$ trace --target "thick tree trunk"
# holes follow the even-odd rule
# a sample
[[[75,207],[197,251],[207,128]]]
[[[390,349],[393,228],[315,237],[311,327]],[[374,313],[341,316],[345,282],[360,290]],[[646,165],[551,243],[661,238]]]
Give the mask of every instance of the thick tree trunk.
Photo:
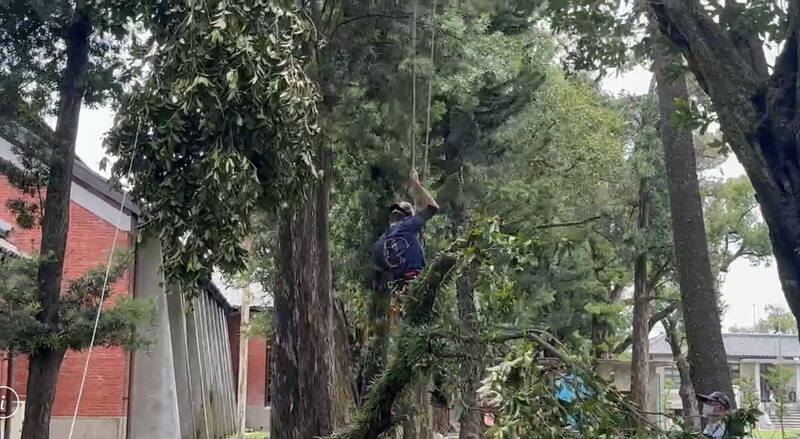
[[[678,330],[678,317],[674,314],[664,320],[664,326],[666,334],[666,338],[671,348],[674,360],[679,373],[680,384],[679,385],[679,393],[682,403],[683,415],[688,425],[695,429],[699,428],[700,424],[698,403],[693,386],[691,382],[690,367],[688,362],[683,352],[681,337]]]
[[[367,312],[369,326],[367,330],[367,341],[360,358],[358,388],[359,401],[363,398],[373,380],[383,369],[386,363],[389,341],[389,324],[390,292],[387,284],[391,279],[390,274],[379,270],[375,270]]]
[[[398,405],[401,413],[408,417],[402,424],[402,439],[432,439],[431,420],[431,407],[429,403],[429,377],[425,377],[409,388],[405,397]]]
[[[65,354],[65,350],[43,350],[30,356],[27,395],[25,409],[25,414],[21,439],[50,439],[50,421],[58,371]]]
[[[74,20],[66,31],[67,59],[61,85],[58,118],[55,133],[56,142],[50,164],[42,225],[41,255],[45,257],[39,265],[37,276],[41,309],[37,319],[53,331],[58,325],[59,304],[69,221],[70,190],[77,132],[88,67],[89,38],[91,25],[82,13],[76,12]],[[30,356],[29,373],[27,384],[28,392],[21,439],[49,439],[49,426],[58,370],[64,355],[64,350],[41,350]]]
[[[477,439],[482,438],[485,430],[482,420],[482,412],[475,392],[480,386],[480,379],[483,371],[482,362],[483,351],[482,346],[474,346],[467,355],[476,357],[463,361],[461,374],[463,378],[460,391],[465,406],[459,419],[460,426],[459,439]],[[457,280],[456,285],[461,334],[472,340],[477,334],[476,311],[474,296],[473,280],[470,274],[465,274]]]
[[[331,269],[330,265],[328,215],[331,163],[331,152],[320,145],[318,152],[324,176],[310,187],[305,205],[282,209],[279,213],[279,240],[276,261],[278,276],[274,299],[275,331],[273,390],[273,404],[271,428],[271,439],[304,439],[331,434],[334,424],[334,365],[332,355],[333,342]]]
[[[647,285],[647,255],[646,244],[642,244],[637,250],[637,254],[634,266],[634,299],[632,340],[633,338],[633,348],[631,364],[631,394],[633,402],[642,410],[648,410],[649,378],[649,297]],[[638,228],[640,233],[647,234],[649,218],[649,193],[647,179],[643,177],[640,181],[638,200]]]
[[[339,299],[333,298],[333,343],[334,389],[334,428],[337,429],[345,426],[352,422],[356,413],[357,391],[353,374],[353,358],[350,341],[348,334],[347,318],[343,303]]]
[[[669,55],[662,44],[654,44],[655,69],[659,99],[661,119],[660,129],[668,178],[675,256],[688,344],[688,358],[691,366],[692,382],[697,390],[703,394],[721,390],[733,396],[731,379],[721,333],[721,324],[709,258],[698,182],[692,133],[687,130],[677,128],[670,123],[670,116],[676,111],[675,99],[688,100],[688,91],[684,77],[671,82],[667,78],[668,64],[679,61]]]
[[[800,318],[800,241],[800,142],[797,127],[800,123],[800,101],[797,90],[799,72],[798,51],[800,47],[800,4],[788,1],[785,43],[770,75],[757,37],[732,34],[704,12],[698,1],[652,1],[648,3],[662,33],[680,48],[691,70],[714,104],[725,139],[745,169],[754,188],[769,230],[784,295],[795,317]],[[706,390],[696,383],[699,392]]]

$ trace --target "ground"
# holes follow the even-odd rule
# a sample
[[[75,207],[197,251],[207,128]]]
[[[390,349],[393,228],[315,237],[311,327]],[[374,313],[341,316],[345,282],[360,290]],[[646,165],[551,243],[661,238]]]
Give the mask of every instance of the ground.
[[[770,431],[762,430],[754,432],[752,437],[758,439],[782,439],[783,437],[780,430]],[[800,430],[785,430],[785,438],[788,439],[800,438]]]
[[[255,432],[245,433],[245,439],[268,439],[270,435],[266,432],[259,431]],[[235,436],[232,436],[228,439],[235,439]]]

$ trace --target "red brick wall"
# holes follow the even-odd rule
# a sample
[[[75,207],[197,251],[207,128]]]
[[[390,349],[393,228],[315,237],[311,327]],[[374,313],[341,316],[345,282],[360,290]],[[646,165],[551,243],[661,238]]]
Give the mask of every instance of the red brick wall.
[[[248,343],[247,398],[247,405],[262,406],[265,404],[266,398],[268,391],[268,369],[269,365],[268,356],[268,342],[264,338],[258,337],[252,337]],[[239,334],[240,316],[237,311],[228,316],[229,337],[230,337],[234,376],[234,382],[238,392],[239,347]]]
[[[79,414],[80,416],[101,417],[121,417],[127,414],[129,355],[122,348],[94,348],[90,362]],[[75,202],[70,203],[70,219],[64,273],[64,280],[75,279],[88,270],[107,263],[116,226],[96,216]],[[74,410],[87,352],[68,352],[60,369],[53,409],[53,416],[71,416]],[[18,227],[6,206],[7,199],[20,198],[15,189],[9,185],[5,178],[0,177],[0,218],[14,226],[14,230],[6,239],[28,254],[38,253],[41,236],[40,230],[24,230]],[[26,391],[27,371],[27,359],[23,357],[16,362],[13,387],[23,399]],[[113,286],[114,297],[133,290],[132,278],[127,274]],[[116,248],[129,248],[133,242],[132,234],[119,231]],[[5,368],[4,361],[0,367]]]

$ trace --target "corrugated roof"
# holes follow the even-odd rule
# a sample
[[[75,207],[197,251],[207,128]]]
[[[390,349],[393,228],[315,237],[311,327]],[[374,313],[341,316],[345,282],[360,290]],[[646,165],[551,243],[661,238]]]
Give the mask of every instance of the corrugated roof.
[[[95,194],[108,200],[118,205],[123,201],[123,193],[113,186],[108,180],[91,169],[77,156],[73,168],[73,180],[95,193]],[[131,200],[125,199],[125,209],[133,214],[138,215],[141,211]],[[19,142],[19,139],[7,139],[0,136],[0,144],[7,143],[9,146]],[[17,125],[19,131],[19,135],[26,136],[34,136],[28,130],[21,126]],[[5,157],[17,166],[21,166],[18,159],[10,157]],[[13,154],[13,151],[9,151]]]
[[[796,334],[759,334],[727,333],[722,335],[726,353],[728,357],[751,358],[800,358],[800,340]],[[650,355],[671,355],[671,349],[665,339],[665,334],[650,339]]]
[[[245,286],[241,282],[228,278],[216,268],[212,274],[212,282],[232,307],[237,308],[241,307],[242,293]],[[269,308],[273,306],[273,299],[272,294],[265,291],[259,283],[252,283],[251,286],[251,301],[250,306],[258,308]]]
[[[0,253],[15,258],[27,258],[28,256],[8,241],[0,237]]]

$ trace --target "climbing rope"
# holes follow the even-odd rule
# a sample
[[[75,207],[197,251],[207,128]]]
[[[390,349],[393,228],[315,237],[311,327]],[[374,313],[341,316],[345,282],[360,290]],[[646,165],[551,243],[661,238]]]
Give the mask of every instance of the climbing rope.
[[[72,419],[68,438],[72,439],[79,409],[81,402],[89,365],[95,341],[106,290],[109,278],[121,222],[123,215],[125,203],[127,198],[128,192],[124,191],[118,215],[117,221],[115,225],[115,230],[106,270],[102,287],[91,338],[83,371],[75,408]],[[130,175],[133,167],[141,124],[141,119],[139,119],[131,154],[131,161],[126,175]]]
[[[412,169],[416,169],[416,145],[417,141],[416,134],[416,66],[417,44],[417,12],[418,0],[414,0],[413,4],[412,25],[412,61],[411,65],[412,71],[412,114],[410,140],[412,149]]]
[[[432,86],[435,69],[434,57],[435,53],[435,41],[437,10],[436,12],[437,1],[433,0],[432,7],[431,35],[430,52],[430,68],[428,88],[427,105],[426,125],[425,148],[424,152],[422,173],[423,177],[427,174],[428,159],[429,145],[430,141],[431,119],[432,91]]]

